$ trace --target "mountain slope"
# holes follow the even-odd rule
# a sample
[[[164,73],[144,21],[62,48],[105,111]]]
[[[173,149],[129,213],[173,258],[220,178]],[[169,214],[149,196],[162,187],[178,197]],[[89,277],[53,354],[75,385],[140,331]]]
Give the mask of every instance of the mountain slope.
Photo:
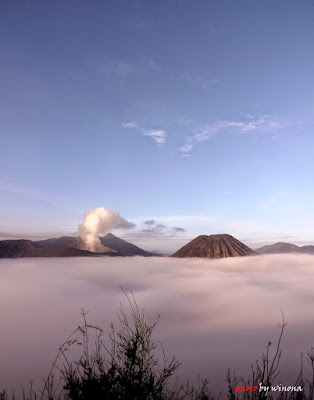
[[[256,253],[241,242],[236,239],[230,235],[226,234],[219,234],[215,235],[201,235],[196,238],[180,249],[171,256],[174,257],[192,257],[215,258],[256,255]]]
[[[140,248],[117,237],[111,234],[107,234],[106,236],[99,238],[101,243],[97,248],[95,252],[88,251],[82,238],[80,237],[65,236],[58,238],[52,238],[38,241],[24,240],[6,240],[0,241],[0,258],[36,257],[63,257],[86,256],[96,256],[100,255],[117,256],[131,256],[138,255],[147,257],[148,256],[154,256],[155,254],[147,252]]]
[[[99,238],[102,244],[103,245],[115,250],[121,254],[125,256],[133,256],[138,255],[147,257],[150,256],[155,256],[155,254],[146,251],[124,240],[117,237],[110,233],[109,233],[103,237]]]
[[[4,240],[0,242],[0,258],[10,258],[33,257],[64,257],[87,256],[92,256],[95,254],[88,251],[81,250],[69,247],[53,246],[43,248],[35,246],[33,242],[29,240]]]
[[[109,253],[115,253],[122,256],[132,256],[136,255],[145,256],[153,256],[154,254],[147,252],[140,248],[124,240],[117,237],[110,233],[102,237],[99,237],[101,244],[96,250],[97,253],[101,252],[102,253],[108,252]],[[85,250],[85,244],[82,238],[78,237],[66,236],[62,236],[64,237],[48,239],[35,242],[36,246],[42,247],[59,246],[63,246],[75,248]]]
[[[86,245],[81,237],[63,236],[64,237],[57,238],[53,238],[34,242],[35,246],[43,248],[59,246],[66,247],[89,251],[89,250],[86,249]],[[117,254],[118,252],[114,249],[101,245],[100,244],[95,251],[95,253],[117,253],[114,255],[123,255],[121,254]]]
[[[292,244],[281,242],[279,242],[272,245],[267,245],[255,250],[260,254],[281,254],[297,252],[298,250],[298,246]]]
[[[286,254],[291,253],[310,254],[314,254],[314,246],[312,245],[302,246],[300,247],[296,245],[288,243],[280,242],[271,245],[267,245],[260,248],[256,249],[256,252],[260,254]]]
[[[310,254],[314,255],[314,246],[312,245],[304,245],[306,246],[299,247],[298,252],[299,253],[306,254]]]

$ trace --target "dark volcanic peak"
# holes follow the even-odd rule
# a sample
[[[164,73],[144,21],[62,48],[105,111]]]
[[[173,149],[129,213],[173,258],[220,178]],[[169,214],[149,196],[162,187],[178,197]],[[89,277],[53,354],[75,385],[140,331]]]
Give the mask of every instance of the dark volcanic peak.
[[[256,252],[260,254],[287,254],[291,253],[308,254],[314,254],[314,246],[312,245],[302,246],[300,247],[296,245],[288,243],[280,242],[271,245],[267,245],[260,248],[256,249]]]
[[[117,237],[110,233],[109,233],[103,237],[99,238],[102,244],[103,245],[115,250],[119,253],[125,256],[133,256],[138,255],[147,257],[150,256],[155,256],[155,254],[146,251],[124,240]]]
[[[218,234],[214,235],[201,235],[196,238],[183,247],[171,256],[174,257],[192,257],[215,258],[219,258],[241,256],[245,256],[256,255],[256,253],[248,247],[230,235],[226,234]]]

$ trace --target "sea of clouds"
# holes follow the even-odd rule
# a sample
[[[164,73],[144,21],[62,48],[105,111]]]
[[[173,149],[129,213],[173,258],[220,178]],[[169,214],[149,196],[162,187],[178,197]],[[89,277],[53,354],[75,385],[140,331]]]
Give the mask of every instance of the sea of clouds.
[[[293,385],[300,363],[300,353],[314,346],[314,256],[296,255],[274,255],[269,256],[241,257],[215,260],[129,257],[69,258],[0,260],[0,388],[19,388],[33,379],[39,388],[42,377],[47,376],[59,346],[82,321],[80,311],[83,307],[88,313],[88,322],[105,326],[105,334],[110,332],[109,324],[117,319],[121,302],[127,310],[127,300],[119,285],[128,293],[132,289],[139,307],[145,308],[147,319],[151,323],[160,313],[160,319],[155,329],[154,339],[162,343],[168,357],[175,355],[182,364],[178,372],[181,378],[195,380],[199,374],[208,378],[214,391],[221,389],[225,381],[225,372],[227,368],[235,369],[241,376],[248,376],[251,365],[264,351],[269,340],[275,343],[280,331],[277,325],[281,320],[281,309],[288,323],[283,340],[283,353],[280,371],[281,384]]]

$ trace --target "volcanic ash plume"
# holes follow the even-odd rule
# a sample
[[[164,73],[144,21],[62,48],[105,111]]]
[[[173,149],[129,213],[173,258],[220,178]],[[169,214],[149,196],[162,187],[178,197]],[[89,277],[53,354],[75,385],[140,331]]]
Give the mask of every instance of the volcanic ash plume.
[[[120,228],[124,229],[128,229],[132,228],[136,225],[128,221],[121,217],[118,211],[109,210],[103,207],[98,207],[94,209],[86,212],[85,211],[85,216],[82,224],[79,225],[79,234],[83,239],[85,243],[87,249],[91,251],[96,251],[97,247],[101,246],[101,243],[98,237],[100,233],[101,234],[107,233],[111,229]]]

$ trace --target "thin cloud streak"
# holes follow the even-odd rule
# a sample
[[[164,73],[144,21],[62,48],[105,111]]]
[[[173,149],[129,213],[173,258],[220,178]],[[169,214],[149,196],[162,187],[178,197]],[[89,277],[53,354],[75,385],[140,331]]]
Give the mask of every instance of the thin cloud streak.
[[[136,123],[133,121],[131,122],[126,122],[122,123],[122,127],[127,128],[134,128],[144,136],[150,137],[154,140],[158,147],[163,147],[166,141],[167,133],[165,130],[161,129],[146,129],[140,126]]]
[[[153,219],[143,221],[142,225],[142,229],[136,232],[131,233],[127,235],[129,238],[142,239],[153,238],[157,238],[155,239],[161,238],[165,239],[174,237],[178,234],[185,232],[185,228],[176,226],[171,227],[163,223],[158,222]]]
[[[197,144],[209,141],[215,138],[218,133],[225,130],[230,131],[235,134],[250,134],[254,132],[263,132],[265,133],[273,131],[281,127],[281,124],[277,116],[273,114],[266,114],[255,116],[249,114],[245,116],[246,121],[218,121],[210,125],[206,125],[200,129],[193,135],[187,138],[186,144],[180,147],[179,150],[183,156],[189,155]]]
[[[138,128],[138,126],[134,121],[132,122],[122,123],[122,126],[125,128]]]

